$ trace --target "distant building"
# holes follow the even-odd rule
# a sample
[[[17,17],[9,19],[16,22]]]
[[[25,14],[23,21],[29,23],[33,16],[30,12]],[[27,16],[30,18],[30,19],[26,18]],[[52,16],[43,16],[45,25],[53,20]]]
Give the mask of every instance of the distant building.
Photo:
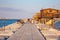
[[[33,16],[33,20],[35,18],[35,21],[37,18],[39,22],[50,26],[54,26],[54,18],[60,18],[60,10],[57,9],[53,9],[53,8],[41,9],[40,12],[38,13],[38,16],[35,15],[35,16]],[[40,14],[39,13],[40,13]]]
[[[41,17],[46,18],[60,18],[60,10],[49,8],[45,9],[40,10],[41,14]]]

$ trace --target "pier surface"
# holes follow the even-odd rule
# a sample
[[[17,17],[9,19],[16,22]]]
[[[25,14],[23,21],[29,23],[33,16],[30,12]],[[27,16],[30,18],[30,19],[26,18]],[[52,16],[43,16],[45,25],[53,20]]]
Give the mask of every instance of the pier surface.
[[[16,33],[12,35],[12,36],[7,39],[8,40],[45,40],[41,33],[40,33],[34,24],[26,23],[22,26],[21,27],[17,32],[16,30]]]

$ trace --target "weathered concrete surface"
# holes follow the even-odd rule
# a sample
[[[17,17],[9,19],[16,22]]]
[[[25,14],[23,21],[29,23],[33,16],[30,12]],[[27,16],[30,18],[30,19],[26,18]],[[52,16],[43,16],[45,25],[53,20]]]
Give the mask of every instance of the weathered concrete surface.
[[[44,38],[38,30],[35,25],[28,23],[25,24],[14,34],[9,38],[6,40],[46,40]]]

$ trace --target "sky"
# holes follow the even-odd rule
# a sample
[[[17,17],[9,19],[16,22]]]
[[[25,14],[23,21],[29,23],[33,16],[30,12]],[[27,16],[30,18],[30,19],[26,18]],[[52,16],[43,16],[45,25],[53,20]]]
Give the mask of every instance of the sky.
[[[27,18],[31,18],[35,13],[40,11],[41,9],[50,8],[60,9],[60,0],[0,0],[0,18],[3,17],[10,19],[14,19]]]

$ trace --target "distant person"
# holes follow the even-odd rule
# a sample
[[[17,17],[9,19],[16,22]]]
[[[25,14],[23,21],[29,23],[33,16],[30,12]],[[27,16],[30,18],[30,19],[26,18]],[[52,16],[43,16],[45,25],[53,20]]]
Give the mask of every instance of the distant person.
[[[27,20],[30,21],[30,19]]]
[[[32,23],[32,20],[30,19],[27,20],[29,21],[27,22]]]

